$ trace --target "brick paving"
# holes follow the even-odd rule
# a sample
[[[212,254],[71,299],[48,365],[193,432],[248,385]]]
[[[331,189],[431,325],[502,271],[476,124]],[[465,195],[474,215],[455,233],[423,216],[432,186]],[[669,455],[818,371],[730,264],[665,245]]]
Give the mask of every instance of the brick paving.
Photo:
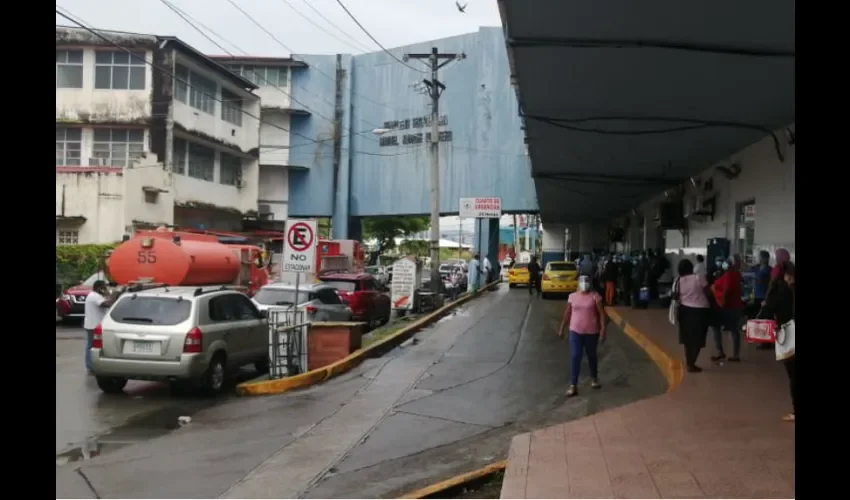
[[[705,371],[697,374],[686,373],[679,387],[666,394],[573,421],[516,436],[511,443],[501,498],[794,498],[795,444],[795,424],[783,422],[779,418],[791,410],[787,376],[771,351],[761,351],[745,344],[742,350],[742,362],[716,365],[710,361],[712,341],[709,333],[708,349],[703,350],[698,364]],[[621,317],[673,358],[680,359],[684,356],[675,331],[667,321],[667,310],[638,310],[615,308]]]

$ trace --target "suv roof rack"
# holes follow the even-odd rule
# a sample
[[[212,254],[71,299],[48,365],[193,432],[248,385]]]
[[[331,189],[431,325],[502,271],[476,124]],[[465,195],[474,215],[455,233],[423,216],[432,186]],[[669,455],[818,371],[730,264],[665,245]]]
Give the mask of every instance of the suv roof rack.
[[[203,295],[203,294],[221,291],[226,291],[230,290],[245,293],[249,289],[246,287],[235,285],[223,285],[218,287],[214,286],[202,287],[197,287],[192,296],[197,297]]]
[[[167,287],[168,285],[161,283],[155,283],[147,281],[133,281],[128,284],[126,291],[131,292],[136,292],[149,290],[159,288]]]

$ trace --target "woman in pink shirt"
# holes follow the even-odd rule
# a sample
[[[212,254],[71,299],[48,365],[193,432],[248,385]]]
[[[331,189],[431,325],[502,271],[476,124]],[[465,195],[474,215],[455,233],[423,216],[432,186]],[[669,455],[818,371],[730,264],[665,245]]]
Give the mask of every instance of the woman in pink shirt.
[[[711,319],[711,311],[709,299],[710,290],[703,274],[694,274],[694,266],[688,259],[682,259],[678,264],[678,277],[674,283],[673,291],[675,299],[679,301],[678,315],[679,343],[684,345],[687,372],[696,373],[703,371],[696,364],[700,351],[705,347],[708,327]]]
[[[558,333],[559,337],[563,337],[565,325],[569,325],[570,359],[571,380],[566,396],[571,397],[578,394],[577,387],[583,355],[586,351],[591,377],[591,387],[597,389],[601,387],[598,378],[598,365],[597,348],[599,343],[605,339],[605,316],[601,296],[595,292],[591,291],[590,277],[582,275],[579,279],[578,291],[570,295]]]

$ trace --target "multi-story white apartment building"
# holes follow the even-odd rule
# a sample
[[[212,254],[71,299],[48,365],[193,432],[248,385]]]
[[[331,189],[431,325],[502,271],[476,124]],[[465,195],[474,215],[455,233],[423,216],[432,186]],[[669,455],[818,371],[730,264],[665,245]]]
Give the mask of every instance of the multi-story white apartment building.
[[[261,98],[260,153],[260,182],[258,206],[260,217],[267,221],[281,222],[286,220],[288,212],[288,169],[292,167],[289,160],[290,132],[292,117],[309,114],[307,110],[294,106],[291,100],[293,72],[308,67],[304,62],[288,58],[257,57],[245,56],[209,56],[214,60],[227,67],[236,74],[240,75],[258,86],[256,92]]]
[[[57,244],[119,241],[123,233],[135,228],[163,224],[193,228],[240,230],[244,218],[257,218],[260,178],[260,97],[252,92],[259,86],[233,72],[174,37],[102,31],[112,44],[80,28],[56,27],[56,156],[57,178]],[[147,171],[124,175],[130,167]]]

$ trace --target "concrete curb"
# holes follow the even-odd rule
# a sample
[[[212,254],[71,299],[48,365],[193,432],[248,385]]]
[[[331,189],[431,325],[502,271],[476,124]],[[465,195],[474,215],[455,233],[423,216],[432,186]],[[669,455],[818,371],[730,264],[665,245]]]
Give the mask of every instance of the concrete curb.
[[[419,319],[395,333],[330,365],[294,376],[281,379],[245,383],[237,385],[237,393],[241,396],[258,396],[278,394],[315,385],[347,372],[354,368],[367,358],[378,357],[401,344],[421,329],[427,326],[455,307],[464,303],[480,295],[483,291],[495,288],[501,283],[497,282],[486,286],[481,290],[472,293],[468,293],[452,302]]]
[[[667,381],[668,385],[667,391],[668,393],[678,388],[684,377],[684,364],[678,359],[673,358],[668,354],[657,344],[626,321],[612,308],[606,306],[605,310],[611,321],[618,325],[628,337],[646,352],[662,373]]]
[[[667,393],[675,390],[681,384],[684,374],[683,364],[680,360],[672,358],[659,346],[626,321],[612,308],[606,306],[605,311],[611,321],[620,327],[629,338],[645,351],[663,374],[668,384]],[[499,470],[504,470],[507,465],[507,459],[487,465],[480,469],[460,475],[454,477],[412,492],[401,497],[407,499],[424,499],[449,489],[475,480]]]
[[[481,478],[499,471],[505,470],[507,466],[507,460],[502,460],[488,465],[484,467],[449,479],[412,492],[405,495],[399,498],[406,499],[423,499],[428,498],[450,489]]]

